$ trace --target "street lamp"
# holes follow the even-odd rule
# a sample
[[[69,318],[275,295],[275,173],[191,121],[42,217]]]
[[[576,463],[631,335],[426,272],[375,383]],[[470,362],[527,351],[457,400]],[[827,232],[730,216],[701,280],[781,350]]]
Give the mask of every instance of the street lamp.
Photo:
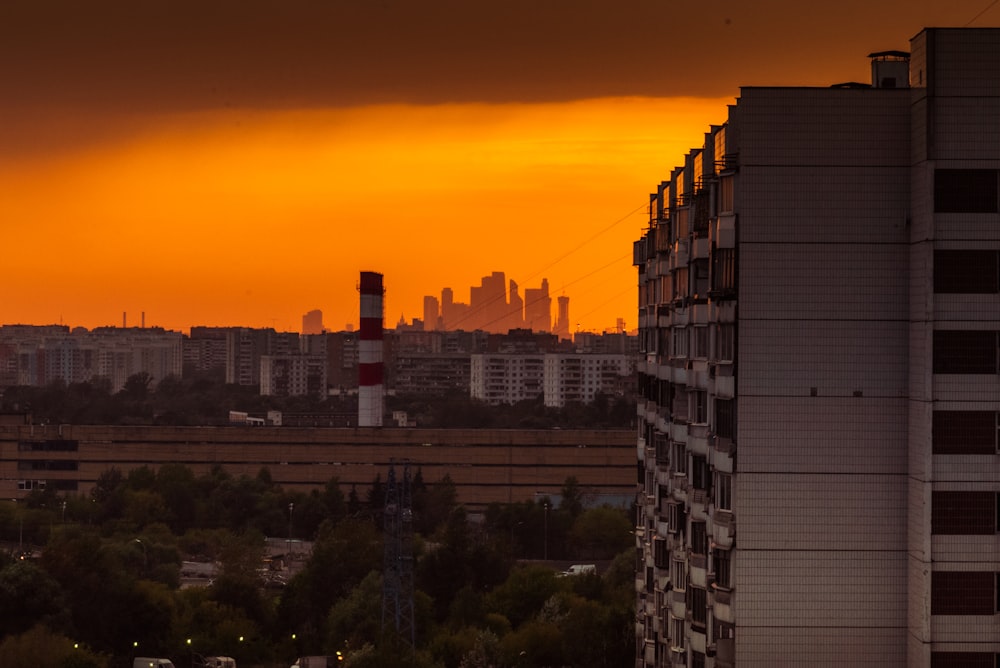
[[[145,576],[148,569],[148,556],[147,549],[143,541],[137,538],[132,541],[139,544],[142,547],[144,559],[144,563],[143,576]]]
[[[290,502],[288,505],[289,517],[288,534],[287,557],[289,561],[291,560],[292,540],[293,514],[294,507],[294,503]]]
[[[545,501],[543,505],[544,505],[544,533],[543,556],[544,560],[548,561],[548,554],[547,550],[548,542],[548,513],[550,505],[548,501]]]
[[[23,548],[23,512],[18,504],[18,500],[15,498],[11,500],[15,505],[19,519],[19,544],[18,557],[23,558],[24,551]]]

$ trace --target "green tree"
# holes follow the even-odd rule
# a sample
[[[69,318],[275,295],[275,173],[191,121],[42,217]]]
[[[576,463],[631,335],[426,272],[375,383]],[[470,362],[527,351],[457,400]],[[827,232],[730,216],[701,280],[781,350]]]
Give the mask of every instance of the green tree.
[[[561,491],[561,499],[559,507],[560,511],[568,513],[571,518],[575,520],[583,511],[584,506],[583,501],[583,492],[576,477],[571,475],[565,481]]]
[[[263,582],[260,573],[264,560],[265,543],[263,536],[255,532],[246,532],[231,537],[223,543],[219,557],[219,570],[211,589],[211,598],[222,605],[240,610],[246,617],[260,627],[268,627],[273,620],[273,610],[262,592]]]
[[[70,620],[65,608],[65,601],[62,590],[58,582],[32,561],[16,559],[12,561],[0,570],[0,637],[22,633],[39,623],[43,623],[52,628],[69,629]]]
[[[350,647],[361,647],[367,643],[376,643],[380,635],[382,616],[382,577],[378,572],[372,571],[344,597],[339,599],[331,608],[326,623],[325,647],[327,652],[343,651]]]
[[[372,571],[380,568],[383,560],[381,537],[371,522],[362,518],[348,518],[335,525],[331,522],[324,522],[321,526],[310,557],[304,568],[288,584],[282,593],[278,609],[283,630],[296,633],[303,648],[316,652],[322,644],[323,630],[329,611],[336,601],[345,596]]]
[[[180,463],[164,463],[156,472],[156,488],[163,500],[167,511],[171,530],[180,535],[193,526],[196,519],[198,498],[196,492],[195,477],[191,469]]]
[[[0,643],[0,665],[13,667],[28,666],[35,668],[107,668],[109,664],[108,657],[96,653],[42,626],[37,626],[23,634],[5,636]]]
[[[630,545],[634,539],[631,534],[633,528],[631,522],[622,510],[606,506],[589,509],[581,514],[573,524],[568,537],[570,544],[578,558],[593,559],[609,559]]]
[[[501,646],[499,638],[491,630],[485,630],[477,633],[473,647],[461,660],[458,668],[494,668],[502,664]]]
[[[511,623],[516,628],[535,615],[549,598],[563,587],[551,568],[539,565],[515,566],[505,582],[493,590],[487,597],[487,608],[492,611],[504,615]]]
[[[145,371],[141,371],[128,377],[125,382],[123,392],[130,398],[137,401],[143,400],[147,398],[153,380],[152,375]]]

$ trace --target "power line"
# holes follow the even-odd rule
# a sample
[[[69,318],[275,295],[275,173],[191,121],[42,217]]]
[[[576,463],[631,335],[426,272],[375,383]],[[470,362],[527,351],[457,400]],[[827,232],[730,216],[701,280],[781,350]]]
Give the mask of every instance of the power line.
[[[967,28],[969,26],[994,6],[1000,2],[1000,0],[994,0],[990,4],[973,17],[966,25]]]
[[[595,312],[609,303],[617,299],[623,295],[632,292],[636,289],[634,287],[630,287],[626,289],[619,292],[595,307],[589,311],[577,317],[583,318]]]
[[[559,289],[562,290],[591,276],[623,261],[631,257],[631,253],[628,253],[579,277],[569,282],[562,285]]]
[[[557,258],[549,264],[527,277],[529,279],[534,277],[554,266],[580,249],[598,237],[606,233],[629,218],[636,213],[649,206],[648,201],[643,203],[608,226],[589,237],[576,246]]]

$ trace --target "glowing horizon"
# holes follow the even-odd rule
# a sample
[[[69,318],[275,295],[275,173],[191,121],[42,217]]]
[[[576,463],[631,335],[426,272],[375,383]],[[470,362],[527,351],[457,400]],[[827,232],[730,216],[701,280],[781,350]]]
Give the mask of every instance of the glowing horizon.
[[[603,331],[623,317],[629,330],[635,326],[635,270],[631,265],[631,244],[645,228],[647,196],[691,147],[698,146],[709,123],[724,121],[728,99],[607,98],[564,103],[510,104],[384,105],[331,110],[205,112],[165,116],[109,141],[36,156],[0,159],[0,188],[8,247],[24,250],[7,258],[0,271],[5,291],[0,320],[4,324],[65,324],[90,328],[120,324],[123,311],[135,325],[144,311],[147,325],[185,331],[196,325],[266,327],[299,332],[303,313],[319,308],[330,331],[357,323],[356,277],[361,269],[386,275],[386,326],[422,317],[422,297],[452,287],[456,301],[468,302],[468,288],[493,271],[503,271],[525,289],[548,277],[552,299],[564,293],[570,297],[571,330]]]

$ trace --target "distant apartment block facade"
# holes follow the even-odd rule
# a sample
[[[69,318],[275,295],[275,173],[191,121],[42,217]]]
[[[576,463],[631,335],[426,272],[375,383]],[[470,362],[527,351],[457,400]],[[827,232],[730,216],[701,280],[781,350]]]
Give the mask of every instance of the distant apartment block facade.
[[[522,354],[487,353],[471,355],[470,382],[470,396],[493,405],[512,404],[541,396],[543,392],[544,370],[544,354]]]
[[[516,403],[520,401],[542,398],[547,407],[562,407],[571,402],[591,403],[598,394],[622,394],[625,380],[634,370],[634,359],[623,354],[602,355],[536,352],[532,353],[488,353],[473,355],[471,359],[470,382],[470,396],[493,405]]]
[[[44,326],[0,325],[0,385],[45,385],[57,380],[69,384],[106,380],[114,393],[121,390],[130,376],[145,372],[156,382],[169,375],[181,376],[183,365],[182,334],[157,328],[125,328],[103,327],[92,330],[74,330],[61,326]]]
[[[592,403],[598,394],[613,395],[624,395],[624,379],[630,377],[634,370],[634,358],[619,354],[596,355],[592,354],[546,354],[544,358],[543,386],[544,404],[550,407],[562,407],[569,403]]]
[[[728,114],[658,187],[651,199],[649,228],[633,249],[639,276],[639,437],[636,668],[766,666],[900,666],[938,668],[1000,665],[1000,459],[998,455],[1000,286],[1000,29],[927,29],[912,39],[910,53],[873,53],[873,86],[850,84],[824,88],[744,88]]]
[[[308,396],[321,401],[327,397],[327,362],[325,354],[295,354],[293,355],[265,355],[261,357],[260,384],[260,394],[267,396]]]
[[[392,388],[398,394],[420,395],[440,397],[452,394],[467,394],[470,383],[470,355],[466,353],[424,352],[413,352],[399,351],[393,359],[394,374]]]
[[[41,386],[58,379],[68,384],[107,378],[111,392],[120,391],[131,374],[149,372],[154,385],[167,376],[211,378],[245,386],[257,386],[262,395],[323,397],[357,394],[359,377],[359,332],[349,331],[310,335],[255,328],[193,326],[188,336],[155,328],[101,328],[90,331],[59,326],[0,326],[0,389],[16,385]],[[496,359],[511,368],[504,391],[496,392],[497,375],[491,375],[489,394],[493,403],[508,403],[544,396],[544,357],[546,353],[581,354],[612,352],[625,354],[637,346],[637,337],[620,334],[577,334],[580,346],[558,339],[554,334],[517,329],[501,335],[482,331],[426,331],[410,329],[399,331],[386,330],[383,338],[386,388],[397,394],[470,395],[472,355],[480,354],[500,355]],[[590,397],[597,384],[589,375],[577,391],[574,378],[567,381],[551,396]],[[620,394],[605,382],[597,391]],[[510,355],[523,357],[504,362]]]

